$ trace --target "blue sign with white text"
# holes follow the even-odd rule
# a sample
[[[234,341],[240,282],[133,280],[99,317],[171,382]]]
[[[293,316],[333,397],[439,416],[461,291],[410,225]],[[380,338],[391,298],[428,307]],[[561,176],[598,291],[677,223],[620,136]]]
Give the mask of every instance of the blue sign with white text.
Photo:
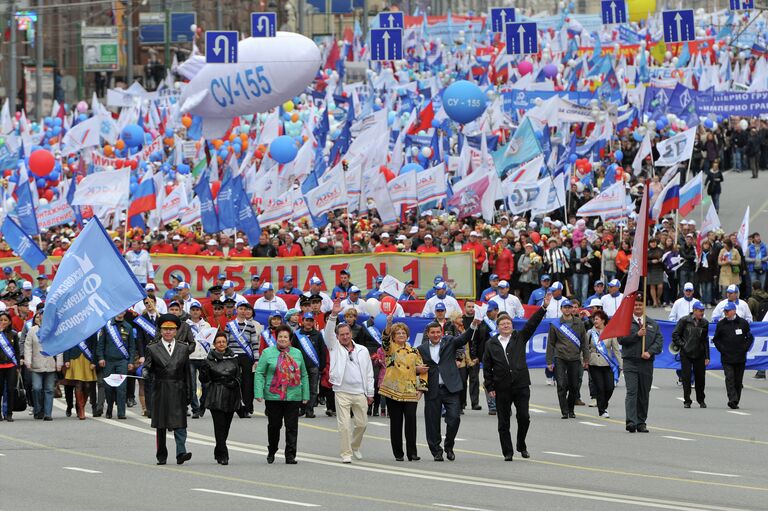
[[[379,28],[399,28],[404,29],[404,16],[403,12],[393,12],[388,11],[386,12],[382,12],[378,14]]]
[[[514,8],[491,8],[490,12],[491,16],[491,31],[498,33],[504,33],[506,24],[511,23],[516,21],[515,10]]]
[[[733,11],[746,10],[750,10],[754,9],[754,0],[730,0],[730,10]]]
[[[609,25],[610,24],[618,24],[627,22],[627,6],[625,0],[601,0],[601,8],[603,24]]]
[[[237,31],[206,31],[206,63],[237,63],[238,58],[238,43],[239,35]]]
[[[674,43],[692,41],[696,39],[695,28],[695,23],[694,12],[691,8],[687,10],[681,10],[665,11],[662,13],[663,25],[663,35],[665,43]]]
[[[380,28],[370,30],[371,50],[371,60],[376,61],[402,60],[403,56],[403,30],[395,28]]]
[[[251,15],[251,37],[276,37],[277,14],[273,12],[253,12]]]
[[[507,23],[505,27],[506,50],[508,54],[512,54],[521,55],[538,53],[538,38],[537,23],[525,22],[523,23]]]

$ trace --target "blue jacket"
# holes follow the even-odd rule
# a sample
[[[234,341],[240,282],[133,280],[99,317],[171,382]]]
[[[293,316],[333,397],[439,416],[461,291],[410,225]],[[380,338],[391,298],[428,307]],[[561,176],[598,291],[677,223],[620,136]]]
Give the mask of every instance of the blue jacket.
[[[346,287],[339,285],[335,286],[331,294],[331,299],[334,300],[339,296],[342,298],[346,298],[349,293],[349,289],[353,286],[350,282]]]
[[[747,262],[748,262],[747,267],[750,272],[754,271],[754,260],[759,256],[761,260],[761,268],[763,271],[768,270],[768,251],[766,247],[765,243],[761,242],[759,248],[759,254],[754,244],[750,243],[748,247],[748,252],[746,256]]]
[[[436,291],[434,287],[427,292],[425,296],[425,300],[429,300],[432,297],[436,295]],[[454,293],[451,289],[447,289],[447,295],[455,298],[455,294]]]
[[[533,291],[528,301],[528,305],[540,305],[542,304],[547,291],[546,289],[540,287]]]
[[[490,288],[485,289],[481,294],[480,300],[483,302],[487,302],[498,294],[498,289],[494,289],[493,287],[488,287]]]
[[[365,297],[366,300],[372,298],[380,299],[379,298],[383,292],[378,289],[373,289],[367,293]]]

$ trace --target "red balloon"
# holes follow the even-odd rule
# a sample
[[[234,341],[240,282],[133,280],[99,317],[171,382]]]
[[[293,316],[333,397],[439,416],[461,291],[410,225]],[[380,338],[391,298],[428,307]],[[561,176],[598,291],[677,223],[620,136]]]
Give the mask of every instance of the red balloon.
[[[32,173],[39,177],[44,177],[51,173],[55,165],[55,158],[51,152],[43,149],[39,149],[31,153],[29,160],[29,168]]]
[[[43,194],[43,198],[44,198],[50,202],[54,197],[54,191],[51,189],[46,189]]]
[[[220,189],[221,183],[220,181],[214,181],[210,183],[211,185],[211,192],[214,199],[216,199]]]
[[[381,299],[381,311],[388,315],[390,315],[394,312],[397,305],[397,301],[394,297],[387,295]]]
[[[54,180],[49,182],[49,186],[53,187],[57,187],[60,183],[60,180]]]
[[[173,190],[174,186],[170,184],[167,184],[165,188],[166,194],[167,195],[169,195]]]
[[[135,160],[130,160],[129,164],[131,168],[131,169],[135,170],[138,166],[138,162]]]
[[[11,176],[13,171],[9,169],[4,171],[3,176],[7,178]]]

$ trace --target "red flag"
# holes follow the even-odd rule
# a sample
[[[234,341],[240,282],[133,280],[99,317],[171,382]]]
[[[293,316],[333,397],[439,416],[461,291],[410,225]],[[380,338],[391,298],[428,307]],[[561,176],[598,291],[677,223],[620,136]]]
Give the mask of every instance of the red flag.
[[[632,255],[625,288],[625,295],[616,312],[603,331],[600,338],[604,339],[628,336],[630,333],[634,307],[640,283],[640,277],[647,276],[647,260],[648,230],[647,226],[648,214],[648,192],[646,187],[641,203],[632,251]]]
[[[336,64],[341,57],[340,53],[340,49],[335,38],[332,43],[326,60],[324,69],[329,69],[333,70],[336,69]]]
[[[413,135],[421,131],[427,131],[432,128],[432,122],[435,116],[434,108],[432,100],[420,113],[419,116],[419,124],[413,124],[408,131],[408,135]]]

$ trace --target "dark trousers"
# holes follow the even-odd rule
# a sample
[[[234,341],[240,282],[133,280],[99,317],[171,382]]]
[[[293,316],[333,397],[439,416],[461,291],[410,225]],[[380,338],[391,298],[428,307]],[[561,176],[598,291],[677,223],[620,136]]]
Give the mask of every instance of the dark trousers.
[[[326,410],[333,412],[337,411],[336,410],[334,391],[330,388],[325,387],[321,387],[318,393],[325,398],[325,402]]]
[[[12,368],[0,369],[0,403],[5,395],[6,417],[12,417],[14,404],[15,392],[17,381],[17,367],[10,367]]]
[[[740,401],[741,393],[743,386],[743,377],[745,369],[745,362],[736,364],[722,363],[724,372],[726,389],[729,403],[738,404]],[[697,381],[697,390],[698,388],[698,379]]]
[[[579,377],[580,369],[579,371],[580,360],[570,361],[556,358],[555,367],[555,377],[557,385],[557,391],[561,412],[564,415],[574,412],[575,403],[578,397]]]
[[[522,451],[527,450],[526,439],[527,434],[530,424],[529,405],[530,397],[530,387],[527,386],[523,387],[496,391],[496,405],[498,429],[502,452],[505,457],[513,455],[514,451],[514,447],[511,439],[510,428],[511,406],[514,404],[516,410],[517,428],[517,450]]]
[[[90,386],[89,391],[89,399],[92,407],[92,411],[94,415],[103,413],[103,409],[105,401],[105,393],[103,380],[104,374],[97,364],[96,374],[97,378],[95,385]]]
[[[446,450],[452,450],[454,446],[460,423],[460,398],[459,393],[452,393],[444,386],[440,385],[437,397],[425,399],[425,406],[424,411],[426,435],[428,445],[431,452],[434,455],[442,454],[443,450],[441,446],[442,437],[441,432],[441,413],[443,406],[445,410],[446,433],[444,446]]]
[[[601,416],[607,409],[615,387],[613,371],[607,366],[597,366],[591,365],[589,368],[590,381],[595,385],[595,397],[597,402],[598,412]]]
[[[280,431],[284,423],[286,432],[285,453],[286,460],[295,459],[296,455],[299,418],[299,408],[301,403],[298,401],[287,401],[265,400],[266,413],[268,420],[268,451],[270,455],[274,455],[278,449],[280,437]]]
[[[681,368],[681,374],[684,396],[684,402],[690,404],[691,402],[691,373],[693,372],[695,380],[695,387],[696,399],[698,403],[705,403],[705,375],[706,367],[703,358],[692,359],[688,357],[681,350],[680,354]]]
[[[226,444],[234,412],[226,412],[218,410],[211,410],[211,414],[213,422],[216,444],[214,451],[214,456],[216,460],[229,460],[227,445]]]
[[[167,429],[163,428],[158,428],[156,431],[156,457],[158,461],[163,461],[167,460],[168,452],[166,446],[166,439]],[[176,447],[176,456],[177,458],[186,452],[185,444],[187,436],[187,432],[186,428],[178,428],[173,430]]]
[[[320,372],[318,367],[307,367],[307,372],[309,384],[310,398],[306,405],[301,405],[300,410],[304,412],[310,412],[314,413],[314,408],[317,404],[317,401],[319,392]]]
[[[246,413],[253,414],[254,389],[254,383],[253,362],[247,354],[238,354],[237,356],[239,364],[241,368],[242,379],[241,380],[241,393],[243,402],[243,406],[237,414],[242,416]]]
[[[471,405],[473,408],[479,406],[479,378],[480,364],[473,365],[460,369],[460,374],[462,378],[463,386],[461,397],[461,408],[464,409],[467,403],[467,398],[466,391],[468,390]]]
[[[405,430],[406,448],[406,452],[409,457],[417,456],[416,427],[416,418],[417,402],[411,402],[399,401],[392,399],[387,399],[388,412],[390,419],[390,437],[393,455],[397,458],[404,456],[402,442],[403,426]]]
[[[117,388],[110,385],[105,385],[104,388],[108,411],[111,413],[115,402],[117,402],[117,413],[120,418],[126,415],[126,394],[127,382],[123,381]],[[128,368],[128,361],[124,359],[118,360],[107,360],[103,372],[104,377],[108,377],[112,374],[127,374]]]
[[[625,408],[626,424],[638,426],[646,424],[649,402],[649,398],[653,377],[653,362],[648,360],[624,359],[624,375],[626,387]]]

